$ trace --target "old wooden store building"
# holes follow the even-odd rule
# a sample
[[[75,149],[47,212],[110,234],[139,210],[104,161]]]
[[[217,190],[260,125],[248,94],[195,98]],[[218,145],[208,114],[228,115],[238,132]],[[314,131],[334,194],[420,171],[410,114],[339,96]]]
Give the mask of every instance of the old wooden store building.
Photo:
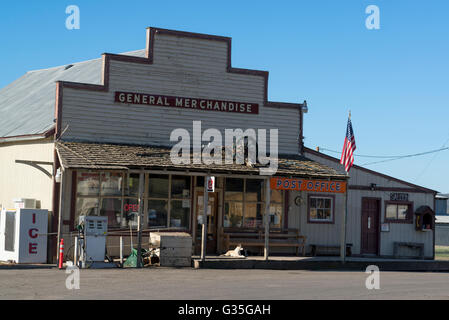
[[[246,248],[257,254],[262,247],[256,247],[263,227],[265,208],[269,207],[270,239],[271,253],[308,254],[341,247],[345,243],[346,252],[355,255],[393,256],[395,247],[399,256],[421,256],[433,258],[434,229],[433,211],[434,191],[417,186],[358,167],[353,168],[349,180],[339,164],[330,158],[303,146],[303,120],[308,104],[268,101],[268,72],[236,68],[231,65],[231,38],[155,28],[147,28],[145,49],[121,54],[104,54],[98,59],[29,72],[0,91],[0,205],[5,208],[13,208],[15,198],[37,199],[36,205],[49,210],[49,240],[48,261],[56,259],[58,238],[64,238],[68,248],[81,215],[107,216],[109,231],[129,232],[137,227],[137,214],[142,211],[145,236],[152,230],[182,230],[191,233],[196,254],[199,248],[205,176],[215,176],[215,191],[209,194],[207,250],[209,254],[221,253],[233,247],[233,234],[246,232],[254,237]],[[278,158],[274,175],[263,174],[263,169],[271,165],[249,157],[249,138],[257,139],[256,151],[271,155],[270,162]],[[186,146],[193,154],[180,163],[172,161],[172,146],[179,143],[179,133],[187,133],[191,140]],[[223,136],[221,149],[214,149],[214,163],[206,163],[195,157],[212,144],[211,136]],[[108,239],[108,254],[117,255],[117,238],[111,235]],[[234,156],[239,146],[244,148],[244,159],[238,163]],[[225,140],[227,129],[237,133],[232,140]],[[232,163],[221,161],[230,149]],[[345,222],[346,190],[348,193],[348,214]],[[423,247],[407,246],[419,242]],[[245,133],[239,137],[238,128]],[[265,146],[260,142],[269,141]]]

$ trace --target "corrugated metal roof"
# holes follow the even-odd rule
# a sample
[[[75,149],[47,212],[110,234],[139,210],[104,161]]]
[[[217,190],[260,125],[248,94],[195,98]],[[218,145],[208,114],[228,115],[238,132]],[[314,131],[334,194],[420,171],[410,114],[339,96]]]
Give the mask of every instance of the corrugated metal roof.
[[[68,65],[46,69],[30,71],[15,81],[0,90],[0,137],[9,137],[26,135],[41,134],[51,129],[54,125],[54,115],[56,88],[55,81],[68,81],[95,84],[100,84],[102,73],[102,58],[75,63],[74,62],[72,67],[65,69]],[[130,51],[122,55],[138,56],[143,57],[145,54],[145,50]]]

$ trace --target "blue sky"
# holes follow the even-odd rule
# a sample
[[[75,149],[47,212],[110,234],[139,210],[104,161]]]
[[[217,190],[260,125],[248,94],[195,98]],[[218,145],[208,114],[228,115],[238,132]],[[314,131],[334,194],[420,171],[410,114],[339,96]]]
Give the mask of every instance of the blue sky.
[[[305,115],[304,133],[306,146],[341,150],[345,134],[348,110],[352,110],[352,118],[357,146],[356,153],[368,155],[397,155],[417,153],[449,145],[449,0],[398,0],[380,1],[344,0],[287,1],[135,1],[16,1],[0,2],[0,87],[3,87],[30,70],[46,68],[99,57],[102,52],[117,53],[145,48],[145,28],[150,26],[227,36],[233,37],[232,63],[234,67],[266,70],[270,71],[268,95],[270,100],[292,102],[308,101],[309,113]],[[371,165],[368,168],[417,184],[443,192],[449,192],[449,150],[438,153]],[[65,27],[65,8],[71,4],[79,6],[81,13],[81,29],[68,31]],[[368,30],[365,26],[365,8],[372,3],[380,8],[380,30]],[[355,163],[362,164],[376,160],[356,156]]]

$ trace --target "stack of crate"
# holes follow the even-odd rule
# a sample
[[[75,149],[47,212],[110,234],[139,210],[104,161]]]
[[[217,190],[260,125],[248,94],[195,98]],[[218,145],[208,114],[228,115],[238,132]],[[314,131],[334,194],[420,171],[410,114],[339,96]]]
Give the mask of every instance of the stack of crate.
[[[192,238],[190,234],[181,232],[150,232],[150,243],[153,248],[159,248],[160,266],[175,267],[191,267],[192,245]]]

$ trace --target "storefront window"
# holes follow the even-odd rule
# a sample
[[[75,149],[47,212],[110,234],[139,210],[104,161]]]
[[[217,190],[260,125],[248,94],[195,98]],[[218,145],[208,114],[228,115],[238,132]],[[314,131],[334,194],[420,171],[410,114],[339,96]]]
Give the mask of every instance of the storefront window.
[[[190,203],[190,199],[186,200],[172,200],[171,203],[170,223],[170,227],[183,227],[188,228],[189,224]]]
[[[139,190],[140,174],[138,173],[130,173],[126,175],[125,190],[125,191],[124,195],[127,196],[134,197],[138,198],[139,194]]]
[[[148,203],[148,226],[151,227],[167,227],[168,201],[166,200],[149,200]]]
[[[263,219],[265,212],[265,191],[264,180],[260,179],[242,179],[226,178],[225,199],[225,208],[223,226],[228,227],[263,228]],[[283,195],[282,191],[272,189],[270,203],[270,227],[277,228],[281,228],[282,224],[283,202]]]
[[[123,204],[123,218],[121,218],[119,222],[121,227],[125,227],[130,226],[133,228],[137,228],[138,223],[139,207],[139,202],[137,198],[125,198]]]
[[[243,201],[244,183],[244,179],[242,179],[228,178],[227,180],[226,178],[225,200],[228,201]]]
[[[169,176],[167,175],[150,175],[149,180],[149,198],[163,198],[167,199],[168,198],[169,186]]]
[[[184,228],[189,228],[190,223],[191,201],[191,194],[190,190],[191,186],[191,176],[163,175],[155,175],[149,174],[149,181],[148,204],[148,227],[161,227]]]
[[[99,187],[100,183],[99,179],[100,179],[99,173],[82,172],[77,175],[77,194],[79,195],[90,196],[98,196],[99,194]]]
[[[224,223],[224,227],[242,227],[243,219],[243,206],[242,202],[225,202],[225,208]]]
[[[263,192],[263,180],[250,179],[246,179],[246,201],[255,202],[262,202],[264,197]]]
[[[265,209],[265,205],[264,204],[252,203],[245,203],[245,212],[244,227],[253,228],[259,228],[263,227],[263,214]]]
[[[74,224],[75,226],[79,224],[79,216],[97,216],[99,213],[99,202],[98,198],[86,198],[78,197],[76,203],[75,219]]]
[[[122,183],[123,175],[122,173],[118,173],[104,172],[106,173],[101,173],[101,195],[106,196],[121,196],[122,194]]]
[[[112,227],[119,227],[122,219],[121,209],[122,205],[122,199],[120,198],[103,198],[101,202],[100,215],[101,216],[106,216],[108,219],[108,225]]]
[[[122,194],[124,183],[123,179],[125,175],[121,172],[77,172],[77,194],[74,225],[78,224],[80,214],[81,215],[107,216],[108,220],[108,226],[113,228],[116,227],[127,227],[127,220],[124,216],[122,205],[123,205],[123,199]]]

